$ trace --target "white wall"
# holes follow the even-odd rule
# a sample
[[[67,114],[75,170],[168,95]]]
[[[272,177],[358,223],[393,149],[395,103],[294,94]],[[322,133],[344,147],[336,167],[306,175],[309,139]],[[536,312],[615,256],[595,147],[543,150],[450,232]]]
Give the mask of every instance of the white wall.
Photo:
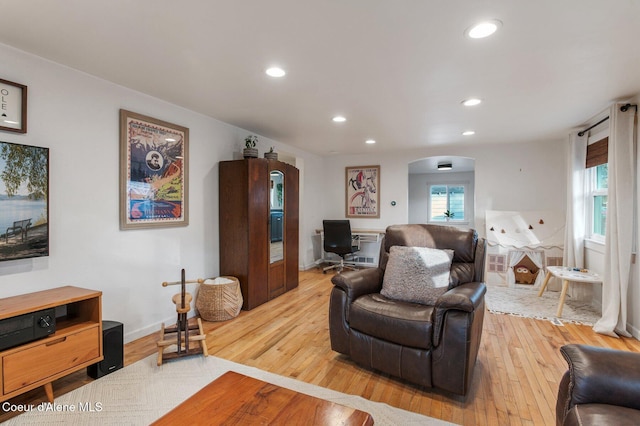
[[[605,266],[605,245],[588,240],[585,243],[584,261],[585,267],[601,276],[604,276]],[[593,284],[591,294],[592,292],[592,306],[600,308],[602,305],[602,284]]]
[[[428,148],[407,152],[329,157],[325,158],[324,177],[324,192],[326,200],[326,218],[345,218],[345,196],[344,170],[346,166],[381,165],[380,192],[380,204],[381,214],[379,219],[352,219],[352,228],[383,229],[392,224],[409,223],[408,196],[409,192],[408,163],[432,156],[448,155],[453,156],[457,155],[475,159],[475,217],[473,222],[480,235],[484,235],[485,210],[564,210],[566,201],[565,150],[566,141],[536,141],[522,144],[499,144],[478,146],[468,145]],[[396,201],[396,206],[391,206],[391,200]]]
[[[408,194],[407,190],[408,172],[408,164],[397,158],[397,155],[387,153],[376,156],[372,155],[353,156],[339,155],[324,158],[323,183],[324,207],[325,219],[340,219],[345,218],[345,193],[346,189],[345,176],[345,166],[380,165],[380,181],[378,191],[380,195],[380,218],[351,219],[351,228],[368,229],[385,229],[387,225],[407,222],[407,210]],[[394,207],[390,204],[392,200],[398,204]],[[322,223],[320,221],[317,227],[321,228]]]
[[[218,162],[236,157],[248,132],[202,115],[0,44],[2,63],[2,78],[28,85],[28,133],[23,135],[0,131],[0,141],[50,147],[49,215],[50,223],[50,257],[0,262],[0,298],[65,285],[85,287],[103,291],[103,318],[124,322],[126,341],[157,331],[161,322],[175,322],[175,309],[170,299],[177,289],[161,287],[161,282],[180,280],[180,268],[185,268],[188,279],[217,276],[219,272],[218,215]],[[187,127],[190,132],[189,195],[189,227],[120,231],[119,224],[119,108],[129,110]],[[302,166],[300,186],[306,191],[317,194],[320,187],[320,160],[315,156],[265,138],[260,138],[259,147],[262,151],[270,146],[295,158],[296,165]],[[301,206],[301,234],[309,234],[316,225],[320,199],[303,195],[309,206]],[[301,264],[310,263],[311,242],[301,239]]]

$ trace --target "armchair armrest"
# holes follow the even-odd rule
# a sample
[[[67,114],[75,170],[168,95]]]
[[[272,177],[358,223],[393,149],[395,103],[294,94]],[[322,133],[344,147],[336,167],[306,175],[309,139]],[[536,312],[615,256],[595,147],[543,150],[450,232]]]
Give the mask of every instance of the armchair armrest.
[[[332,279],[334,286],[330,296],[329,309],[329,328],[331,344],[332,349],[343,354],[350,354],[350,340],[349,311],[352,302],[357,298],[366,294],[376,293],[380,291],[382,284],[382,270],[378,268],[372,268],[355,271],[344,272],[340,274],[336,274]]]
[[[566,414],[574,405],[594,403],[622,406],[634,409],[640,409],[640,353],[629,352],[583,345],[572,344],[561,347],[560,351],[568,364],[569,368],[560,385],[557,404],[557,413],[558,419],[563,419]]]
[[[433,339],[434,346],[438,346],[440,341],[443,324],[445,315],[448,310],[457,310],[471,313],[483,304],[484,298],[486,291],[486,286],[484,282],[471,282],[460,285],[449,290],[437,299],[433,313],[434,333]]]
[[[378,268],[368,268],[355,271],[349,271],[337,274],[331,280],[333,284],[346,292],[349,301],[353,301],[358,297],[367,294],[379,292],[382,286],[382,270]]]

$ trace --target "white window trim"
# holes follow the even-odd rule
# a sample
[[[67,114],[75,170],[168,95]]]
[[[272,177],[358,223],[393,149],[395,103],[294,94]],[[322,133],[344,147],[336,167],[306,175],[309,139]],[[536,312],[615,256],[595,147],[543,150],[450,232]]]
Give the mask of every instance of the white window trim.
[[[593,251],[598,253],[605,254],[605,243],[604,238],[596,240],[592,238],[586,238],[585,241],[585,249]]]
[[[441,182],[435,182],[426,184],[428,188],[427,195],[428,198],[427,203],[427,224],[434,224],[463,225],[469,225],[470,223],[469,215],[471,214],[469,206],[470,206],[468,198],[470,183],[469,181],[445,181]],[[459,219],[453,218],[448,221],[444,220],[435,220],[431,219],[431,187],[440,185],[453,186],[463,186],[464,188],[465,199],[464,203],[465,215],[465,219]]]
[[[604,244],[605,242],[605,235],[598,234],[594,233],[594,222],[594,197],[602,195],[607,195],[607,190],[597,190],[589,192],[587,206],[588,204],[587,221],[586,223],[588,228],[586,234],[586,239],[590,240],[597,243]]]
[[[593,229],[594,227],[594,198],[597,196],[608,196],[608,189],[599,189],[601,190],[592,189],[596,187],[597,172],[596,174],[597,167],[593,167],[586,170],[589,181],[588,186],[588,190],[586,194],[587,199],[585,203],[587,207],[586,218],[586,223],[587,229],[585,235],[587,239],[600,244],[605,244],[605,235],[595,234]]]
[[[596,171],[596,167],[593,167],[585,170],[588,180],[588,190],[585,195],[585,206],[587,210],[585,219],[586,221],[585,240],[591,242],[595,245],[604,246],[605,242],[605,235],[594,234],[593,230],[593,226],[594,197],[600,195],[608,195],[608,190],[595,190],[597,176]],[[590,133],[588,139],[588,145],[595,143],[605,138],[609,137],[609,129],[608,125],[594,133]]]

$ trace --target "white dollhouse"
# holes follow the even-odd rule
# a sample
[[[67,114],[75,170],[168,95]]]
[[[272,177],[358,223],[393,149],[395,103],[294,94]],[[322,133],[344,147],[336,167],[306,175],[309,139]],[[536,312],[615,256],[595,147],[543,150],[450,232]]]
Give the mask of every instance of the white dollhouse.
[[[486,280],[488,284],[502,285],[512,287],[518,287],[539,288],[544,279],[546,266],[558,266],[562,265],[565,224],[565,213],[561,211],[486,211],[486,220],[485,224],[488,247],[487,251]]]

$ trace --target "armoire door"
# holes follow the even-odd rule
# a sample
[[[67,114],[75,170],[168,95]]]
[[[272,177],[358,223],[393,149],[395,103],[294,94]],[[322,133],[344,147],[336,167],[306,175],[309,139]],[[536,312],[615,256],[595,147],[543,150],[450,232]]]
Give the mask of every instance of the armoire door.
[[[287,246],[285,224],[288,217],[286,203],[289,196],[288,189],[286,182],[286,164],[278,161],[269,160],[269,182],[270,196],[269,203],[270,213],[269,217],[270,243],[269,247],[270,255],[268,278],[269,298],[271,299],[285,292],[285,264],[289,261],[286,255],[287,251]]]

